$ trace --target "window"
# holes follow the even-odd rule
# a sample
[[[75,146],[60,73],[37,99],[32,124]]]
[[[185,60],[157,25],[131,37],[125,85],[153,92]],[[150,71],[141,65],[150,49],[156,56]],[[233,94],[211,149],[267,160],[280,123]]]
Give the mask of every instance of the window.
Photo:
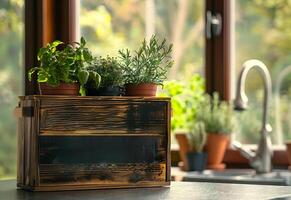
[[[186,79],[194,73],[203,73],[204,59],[204,1],[181,1],[177,0],[167,1],[143,0],[110,1],[82,0],[81,5],[80,19],[81,33],[88,41],[95,54],[101,56],[112,55],[116,56],[119,49],[125,48],[136,49],[144,38],[149,39],[153,33],[162,39],[165,37],[169,42],[173,43],[173,56],[175,63],[169,74],[168,78],[177,80]]]
[[[0,69],[0,138],[0,178],[16,177],[16,123],[12,113],[18,101],[18,96],[22,94],[23,84],[22,75],[24,71],[22,63],[23,57],[22,58],[23,50],[23,22],[22,15],[24,2],[20,0],[16,0],[12,1],[1,1],[0,4],[0,58],[1,62]]]
[[[236,78],[240,71],[243,62],[249,59],[254,58],[261,60],[267,65],[271,75],[273,87],[273,93],[272,100],[270,104],[270,123],[273,127],[272,136],[272,142],[276,144],[282,144],[286,139],[290,139],[291,133],[291,117],[290,113],[291,109],[290,99],[291,83],[291,71],[289,66],[291,63],[291,59],[290,55],[291,49],[290,43],[291,39],[290,30],[290,16],[291,2],[282,0],[274,1],[268,1],[258,0],[254,1],[248,0],[235,0],[235,64]],[[249,99],[249,109],[238,115],[240,119],[240,134],[237,134],[237,139],[245,143],[258,143],[262,120],[262,114],[263,96],[264,94],[262,80],[259,74],[255,70],[248,75],[246,83],[246,92]]]
[[[271,112],[271,122],[273,126],[273,141],[280,143],[291,136],[290,127],[290,92],[289,82],[291,81],[290,75],[283,76],[288,72],[291,59],[289,55],[290,49],[290,2],[283,0],[272,1],[268,0],[237,0],[233,1],[225,0],[186,1],[178,0],[165,1],[159,0],[125,0],[121,1],[101,0],[81,0],[80,15],[81,35],[85,36],[95,55],[105,56],[109,54],[116,55],[118,49],[128,47],[135,50],[144,37],[149,38],[154,32],[160,38],[164,37],[174,44],[175,48],[173,54],[176,64],[170,73],[169,80],[185,80],[194,73],[204,74],[204,65],[206,65],[205,75],[208,92],[219,91],[223,99],[230,100],[231,79],[236,78],[243,62],[250,58],[259,58],[269,67],[273,80],[273,88],[280,97],[280,108],[276,107],[275,101],[272,102],[272,111],[280,110],[279,115]],[[17,102],[17,96],[22,93],[22,75],[24,71],[22,66],[22,57],[23,25],[22,14],[24,3],[20,0],[8,0],[0,2],[0,39],[1,43],[0,52],[1,63],[0,72],[0,104],[1,108],[0,117],[0,179],[4,176],[15,176],[16,148],[15,120],[11,114]],[[56,5],[50,1],[44,1],[52,6],[39,13],[40,9],[35,8],[28,13],[32,16],[41,15],[35,23],[31,23],[33,34],[30,39],[37,40],[33,46],[34,48],[28,60],[33,64],[39,43],[65,37],[70,41],[71,37],[69,29],[73,23],[67,11],[73,9],[68,2],[78,2],[76,1],[62,1]],[[254,72],[249,75],[247,82],[247,92],[250,99],[250,109],[243,113],[238,114],[242,123],[240,134],[236,138],[245,143],[257,143],[260,127],[262,91],[259,75]],[[221,13],[223,21],[222,34],[204,42],[205,10],[210,10],[214,13]],[[230,19],[235,20],[235,49],[236,55],[235,64],[231,67],[236,70],[233,76],[230,72]],[[235,17],[229,15],[229,2],[235,3]],[[66,22],[66,26],[58,26],[58,20],[63,17]],[[49,24],[45,24],[41,21],[46,12]],[[26,89],[34,92],[32,85],[26,85]],[[284,135],[281,140],[278,136],[280,132]],[[50,32],[44,40],[46,31]],[[42,1],[34,1],[41,5]],[[279,124],[277,115],[281,117]],[[283,77],[281,82],[279,77]]]

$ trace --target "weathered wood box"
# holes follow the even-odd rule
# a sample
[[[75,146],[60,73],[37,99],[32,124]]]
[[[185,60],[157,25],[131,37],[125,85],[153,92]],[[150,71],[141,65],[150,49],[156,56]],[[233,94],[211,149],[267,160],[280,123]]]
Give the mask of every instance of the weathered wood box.
[[[139,187],[149,187],[169,185],[170,181],[170,99],[166,98],[113,97],[80,97],[58,96],[26,96],[20,98],[19,106],[16,110],[18,118],[18,155],[17,186],[21,188],[36,191],[72,190],[81,189],[116,188]]]

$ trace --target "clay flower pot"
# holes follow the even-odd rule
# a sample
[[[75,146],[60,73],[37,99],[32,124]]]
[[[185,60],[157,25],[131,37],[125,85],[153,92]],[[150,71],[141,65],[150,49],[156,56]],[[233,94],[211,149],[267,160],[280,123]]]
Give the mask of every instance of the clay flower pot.
[[[142,83],[140,84],[136,84],[138,85],[132,84],[126,84],[125,87],[125,96],[156,96],[157,86],[156,84],[148,83]]]
[[[40,83],[39,87],[41,96],[42,95],[63,95],[78,96],[80,87],[78,83],[73,83],[69,84],[65,83],[59,83],[61,84],[55,87],[49,85],[45,83]]]
[[[223,169],[225,168],[225,164],[222,163],[226,149],[228,145],[229,141],[229,136],[224,134],[214,133],[208,133],[207,138],[206,146],[205,149],[208,155],[207,162],[207,168],[210,169]]]
[[[184,171],[189,171],[190,169],[187,156],[187,153],[190,152],[190,148],[187,137],[185,133],[178,133],[174,135],[178,143],[179,147],[179,155],[182,162],[179,163],[179,167]]]

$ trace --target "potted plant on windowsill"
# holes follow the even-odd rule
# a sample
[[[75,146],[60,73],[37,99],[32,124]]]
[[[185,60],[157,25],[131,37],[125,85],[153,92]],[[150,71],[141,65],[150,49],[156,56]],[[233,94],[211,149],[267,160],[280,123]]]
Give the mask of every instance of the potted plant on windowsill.
[[[32,74],[37,73],[37,81],[39,84],[40,90],[40,94],[47,95],[78,95],[79,92],[83,96],[87,95],[86,94],[84,86],[87,83],[89,76],[93,79],[96,87],[98,87],[101,79],[100,75],[96,72],[89,69],[93,61],[93,57],[90,51],[86,46],[86,41],[82,36],[81,43],[77,43],[65,45],[63,49],[59,49],[60,45],[63,45],[63,42],[59,41],[55,41],[41,48],[38,53],[37,58],[39,62],[39,66],[30,69],[28,73],[28,77],[31,82],[32,78]]]
[[[159,96],[164,97],[171,97],[172,116],[171,119],[171,131],[177,142],[179,146],[179,155],[181,160],[178,164],[181,169],[187,171],[189,170],[189,166],[187,157],[187,153],[192,150],[191,149],[187,136],[187,134],[193,130],[193,125],[197,122],[196,117],[197,110],[200,103],[199,102],[203,100],[204,96],[205,86],[205,81],[199,74],[195,74],[187,79],[180,81],[165,81],[163,85],[163,90],[160,90]]]
[[[214,93],[212,97],[205,95],[205,99],[201,103],[197,111],[197,120],[203,122],[205,125],[205,129],[207,133],[207,140],[206,144],[205,149],[208,155],[207,164],[207,168],[212,169],[222,169],[226,167],[222,162],[227,146],[229,142],[229,138],[230,134],[234,131],[235,124],[235,119],[233,111],[232,106],[227,103],[228,102],[220,101],[217,93]]]
[[[172,51],[172,45],[167,45],[165,38],[160,44],[155,35],[153,35],[148,44],[144,39],[140,48],[132,54],[128,49],[119,51],[120,58],[120,62],[123,70],[125,83],[125,96],[156,96],[157,86],[162,85],[164,80],[167,78],[167,73],[173,64],[173,62],[170,55]]]
[[[190,147],[190,151],[186,154],[188,162],[189,170],[192,171],[203,171],[205,168],[207,160],[207,153],[202,151],[204,147],[206,140],[206,135],[204,123],[200,122],[197,122],[194,126],[192,130],[187,136],[189,143]]]
[[[103,57],[97,58],[95,59],[94,64],[89,68],[99,74],[102,78],[100,83],[100,87],[96,89],[94,78],[89,76],[89,79],[86,85],[87,95],[96,96],[119,96],[123,94],[123,87],[122,89],[123,81],[122,70],[120,65],[118,61],[115,57],[111,57],[107,56],[106,58],[101,58]]]

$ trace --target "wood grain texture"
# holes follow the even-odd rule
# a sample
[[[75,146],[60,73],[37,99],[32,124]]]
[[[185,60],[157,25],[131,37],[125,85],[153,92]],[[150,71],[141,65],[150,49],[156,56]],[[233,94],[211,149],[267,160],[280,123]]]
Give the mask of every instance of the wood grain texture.
[[[40,165],[40,182],[43,186],[48,185],[46,186],[57,184],[73,185],[88,184],[102,185],[104,184],[121,185],[125,185],[129,183],[148,182],[164,182],[166,174],[165,164],[147,164],[143,163],[127,164],[104,164],[84,164],[62,165]]]
[[[20,107],[25,108],[27,112],[18,118],[18,172],[17,185],[23,189],[47,191],[52,190],[88,189],[101,188],[147,187],[168,185],[170,181],[170,115],[171,107],[169,98],[117,97],[89,97],[55,96],[39,96],[20,96]]]
[[[68,105],[56,100],[55,105],[50,105],[49,102],[42,102],[41,115],[40,134],[53,134],[59,131],[65,134],[69,132],[72,133],[85,133],[85,132],[94,134],[103,133],[143,133],[162,134],[165,132],[166,124],[166,102],[152,102],[148,101],[142,102],[130,102],[130,103],[118,100],[112,101],[108,100],[106,104],[102,104],[102,102],[90,102],[92,101],[70,103]],[[60,109],[64,112],[59,112]]]

